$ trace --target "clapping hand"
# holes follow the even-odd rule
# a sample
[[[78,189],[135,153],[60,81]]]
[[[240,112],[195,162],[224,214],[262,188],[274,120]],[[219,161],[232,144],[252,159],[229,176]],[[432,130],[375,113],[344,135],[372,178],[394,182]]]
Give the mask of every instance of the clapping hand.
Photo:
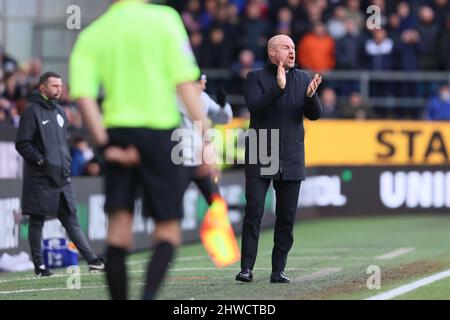
[[[308,88],[306,94],[307,96],[311,98],[315,93],[318,87],[322,81],[322,76],[316,73],[314,77],[308,86]]]
[[[284,89],[286,85],[286,71],[285,69],[282,61],[280,61],[278,66],[277,75],[277,80],[278,86],[282,89]]]

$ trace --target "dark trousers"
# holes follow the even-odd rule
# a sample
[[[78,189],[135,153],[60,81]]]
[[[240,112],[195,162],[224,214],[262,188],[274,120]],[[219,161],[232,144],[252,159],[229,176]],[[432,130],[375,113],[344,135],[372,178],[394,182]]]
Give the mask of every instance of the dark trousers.
[[[76,212],[70,212],[65,197],[61,193],[60,200],[60,209],[57,215],[57,217],[60,221],[70,237],[83,257],[88,263],[92,262],[98,258],[92,250],[86,238],[81,229]],[[33,262],[36,268],[44,264],[42,254],[42,231],[46,217],[39,215],[30,215],[29,226],[29,241],[31,252]]]
[[[203,177],[194,177],[192,181],[195,183],[205,198],[209,206],[210,205],[212,204],[213,196],[214,195],[220,195],[219,188],[217,184],[212,180],[211,176],[207,176]]]
[[[276,196],[276,220],[274,232],[274,244],[272,252],[272,271],[284,271],[286,265],[288,253],[292,246],[293,242],[293,228],[298,202],[301,181],[293,181],[273,180],[273,184]],[[241,257],[241,268],[248,268],[253,269],[256,260],[261,220],[263,216],[266,196],[271,180],[269,179],[246,177],[246,203],[245,214],[243,222]]]
[[[198,167],[185,167],[183,173],[183,177],[182,179],[183,187],[182,189],[184,192],[191,182],[195,183],[203,195],[208,205],[211,205],[213,200],[213,195],[220,195],[219,186],[217,183],[212,180],[213,179],[210,175],[202,176],[197,176],[197,171]]]

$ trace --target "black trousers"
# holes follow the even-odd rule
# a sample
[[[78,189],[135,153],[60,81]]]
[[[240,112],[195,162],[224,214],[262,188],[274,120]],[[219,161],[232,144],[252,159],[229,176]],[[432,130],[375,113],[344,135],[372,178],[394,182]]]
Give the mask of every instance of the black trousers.
[[[219,187],[217,183],[213,181],[211,176],[207,175],[202,177],[196,174],[198,167],[185,167],[183,173],[183,178],[182,180],[183,186],[182,190],[185,191],[191,182],[195,183],[203,195],[208,204],[211,205],[213,200],[213,195],[220,195]]]
[[[273,184],[276,196],[276,221],[274,231],[274,244],[272,252],[272,271],[284,271],[286,265],[288,253],[292,246],[293,242],[293,228],[297,207],[301,183],[300,180],[291,181],[273,180]],[[241,268],[246,268],[253,269],[256,260],[261,220],[263,216],[266,194],[272,180],[261,178],[246,177],[246,203],[245,214],[243,222],[241,256]]]
[[[92,250],[84,234],[81,229],[76,212],[71,212],[67,204],[65,197],[61,193],[60,198],[60,209],[57,215],[57,217],[67,232],[70,238],[74,243],[78,250],[86,261],[90,263],[98,258]],[[39,215],[30,215],[29,226],[29,242],[31,251],[32,259],[36,269],[44,263],[42,255],[42,231],[46,217]]]

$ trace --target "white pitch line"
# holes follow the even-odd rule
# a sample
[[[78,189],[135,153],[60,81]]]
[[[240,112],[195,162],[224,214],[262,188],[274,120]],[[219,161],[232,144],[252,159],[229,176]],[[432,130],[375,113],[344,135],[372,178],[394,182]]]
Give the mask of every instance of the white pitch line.
[[[410,284],[405,285],[378,295],[372,296],[364,300],[388,300],[404,294],[431,283],[448,277],[450,276],[450,269],[439,273],[416,281]]]
[[[319,278],[327,276],[341,271],[343,269],[341,268],[323,268],[325,269],[321,269],[316,272],[298,277],[297,278],[292,281],[294,282],[302,282],[314,280]]]
[[[285,271],[318,271],[308,275],[298,278],[301,281],[305,281],[310,280],[328,275],[342,270],[339,267],[322,269],[323,268],[315,268],[309,267],[307,268],[286,268]],[[66,287],[55,287],[53,288],[27,289],[0,291],[0,295],[39,292],[53,291],[72,290],[77,290],[75,289],[70,289]],[[169,269],[169,272],[198,271],[221,271],[223,270],[213,267],[207,267],[203,268],[175,268]],[[38,280],[43,278],[31,277],[21,278],[3,280],[2,283],[16,281],[23,281]],[[106,285],[101,285],[97,286],[82,286],[81,289],[91,289],[106,288]],[[67,274],[57,274],[45,279],[67,277],[71,275]],[[143,273],[148,271],[145,269],[128,270],[129,273]],[[273,269],[260,267],[252,269],[255,271],[270,271]],[[100,275],[104,275],[104,273],[83,273],[80,275],[89,275],[93,276]],[[241,268],[231,268],[225,270],[232,271],[239,271]],[[194,282],[197,283],[209,283],[211,282]],[[228,281],[221,284],[226,284],[231,283]],[[174,283],[167,282],[164,284],[174,284]],[[138,285],[142,285],[144,283],[137,283]],[[215,280],[214,284],[218,284]],[[178,281],[176,284],[179,285]]]
[[[322,255],[324,256],[319,255],[315,256],[311,255],[291,255],[290,254],[289,259],[309,259],[316,260],[314,259],[334,260],[338,259],[359,260],[369,260],[373,259],[373,257],[361,256],[332,256]],[[183,261],[198,260],[204,259],[207,260],[211,259],[207,256],[195,256],[193,257],[184,257]],[[179,259],[178,259],[174,261],[181,260]],[[137,264],[139,263],[134,263]]]
[[[290,254],[289,259],[316,259],[333,260],[338,259],[361,260],[365,260],[372,259],[372,257],[368,257],[344,256],[310,256],[306,255],[302,256],[297,256],[291,255]],[[185,256],[187,257],[183,257],[177,258],[173,261],[175,262],[188,261],[207,260],[211,260],[209,256]],[[131,261],[127,262],[127,265],[131,265],[148,264],[149,260],[144,259],[142,260]],[[262,253],[263,256],[266,253]],[[268,252],[267,255],[269,254]]]
[[[106,285],[102,285],[98,286],[82,286],[81,289],[72,289],[65,287],[46,288],[36,289],[24,289],[18,290],[4,291],[0,291],[0,295],[12,294],[23,293],[42,292],[50,291],[54,291],[73,290],[92,289],[105,288],[108,286]]]
[[[14,278],[2,280],[0,280],[0,283],[4,283],[18,281],[28,281],[35,280],[39,281],[41,279],[47,279],[62,278],[71,276],[73,274],[64,274],[60,273],[62,274],[55,274],[50,277],[38,277],[34,276],[19,278]],[[80,273],[81,276],[90,275],[96,275],[99,273]]]
[[[350,248],[301,248],[299,249],[291,250],[289,254],[294,254],[296,253],[301,254],[307,252],[317,252],[340,253],[349,252],[353,250]],[[265,255],[271,255],[273,251],[262,251],[257,254]]]
[[[392,259],[401,255],[403,255],[411,252],[415,250],[415,248],[413,247],[403,247],[405,248],[400,248],[398,249],[387,253],[379,256],[374,259],[381,260],[387,260]]]
[[[240,271],[240,268],[229,268],[221,269],[214,267],[193,267],[191,268],[172,268],[167,271],[172,272],[198,271],[221,271],[225,270],[230,271]],[[67,278],[73,274],[66,274],[60,273],[62,274],[56,274],[50,277],[40,278],[33,276],[30,277],[16,278],[1,280],[0,283],[4,283],[20,281],[38,281],[44,279]],[[321,270],[321,268],[304,267],[306,268],[286,268],[285,271],[308,271]],[[90,272],[86,273],[81,273],[80,276],[94,276],[105,275],[101,272],[93,273]],[[133,269],[128,271],[128,273],[143,273],[148,271],[145,269]],[[254,268],[253,271],[271,271],[271,268]]]
[[[316,260],[336,260],[340,259],[347,260],[370,260],[374,258],[370,257],[366,257],[360,256],[362,257],[354,256],[289,256],[288,258],[289,260],[294,259]]]
[[[183,257],[179,257],[174,260],[175,262],[180,261],[191,261],[202,260],[206,260],[210,259],[209,256],[187,256]],[[144,259],[140,260],[136,260],[127,262],[127,265],[146,264],[150,263],[149,262],[149,259]]]

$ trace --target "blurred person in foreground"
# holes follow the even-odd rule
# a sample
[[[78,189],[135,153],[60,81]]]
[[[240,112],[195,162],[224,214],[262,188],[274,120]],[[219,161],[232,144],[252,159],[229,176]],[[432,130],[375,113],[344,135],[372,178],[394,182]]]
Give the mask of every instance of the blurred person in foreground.
[[[181,119],[176,102],[177,93],[192,120],[201,122],[202,134],[208,129],[195,81],[200,73],[190,45],[188,36],[178,13],[168,6],[148,4],[141,0],[120,0],[114,2],[107,12],[80,33],[73,50],[69,67],[71,95],[80,107],[83,119],[105,161],[105,211],[109,217],[106,254],[107,262],[106,275],[111,299],[128,299],[126,259],[128,251],[132,248],[133,236],[133,213],[138,187],[143,189],[143,216],[153,218],[155,225],[152,242],[154,250],[148,266],[142,299],[154,299],[174,256],[176,247],[181,243],[182,196],[184,190],[179,182],[182,178],[183,167],[175,165],[170,154],[176,143],[170,139],[173,132],[180,124]],[[104,99],[102,104],[103,120],[96,99],[101,85],[104,89]]]
[[[185,189],[192,180],[201,191],[208,204],[211,205],[215,197],[220,197],[218,178],[219,172],[202,172],[203,167],[200,165],[202,161],[200,152],[202,150],[196,150],[196,145],[201,147],[201,143],[196,144],[194,140],[201,141],[201,137],[195,135],[201,132],[196,132],[195,124],[190,118],[182,101],[178,100],[179,108],[182,115],[182,130],[179,131],[180,134],[182,150],[182,163],[186,168],[185,172],[186,177],[183,181]],[[226,102],[226,94],[221,87],[216,94],[216,98],[217,102],[212,99],[205,91],[206,90],[207,78],[205,74],[202,74],[196,84],[202,103],[203,113],[210,119],[213,124],[228,124],[232,119],[233,115],[231,105]]]

